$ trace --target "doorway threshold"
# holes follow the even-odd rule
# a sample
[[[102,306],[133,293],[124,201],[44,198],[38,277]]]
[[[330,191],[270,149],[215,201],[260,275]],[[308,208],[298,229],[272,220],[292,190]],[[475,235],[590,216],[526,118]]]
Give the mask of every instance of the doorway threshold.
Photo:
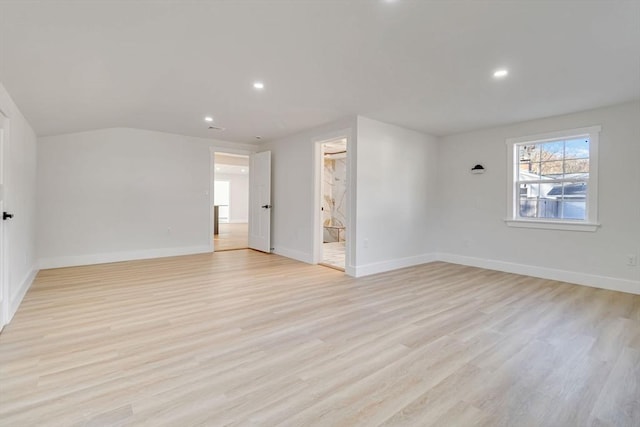
[[[331,264],[319,262],[318,265],[330,268],[336,270],[340,271],[345,272],[345,269],[341,267],[336,266]]]

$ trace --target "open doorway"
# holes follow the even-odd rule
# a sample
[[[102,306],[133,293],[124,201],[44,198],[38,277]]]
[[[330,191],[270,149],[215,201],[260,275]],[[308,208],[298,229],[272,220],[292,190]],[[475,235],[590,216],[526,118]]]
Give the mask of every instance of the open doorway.
[[[248,248],[249,195],[249,156],[229,153],[214,152],[213,212],[214,250],[218,251],[244,249]]]
[[[320,197],[322,245],[321,244],[320,264],[345,271],[347,228],[347,138],[321,142],[321,164],[319,168],[321,175],[320,181],[321,185]]]

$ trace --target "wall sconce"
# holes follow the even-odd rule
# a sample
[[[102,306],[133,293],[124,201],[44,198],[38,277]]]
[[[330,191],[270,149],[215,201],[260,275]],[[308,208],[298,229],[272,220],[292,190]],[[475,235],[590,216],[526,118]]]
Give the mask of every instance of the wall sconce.
[[[481,174],[485,172],[485,170],[484,166],[480,164],[477,164],[471,168],[471,173],[474,174]]]

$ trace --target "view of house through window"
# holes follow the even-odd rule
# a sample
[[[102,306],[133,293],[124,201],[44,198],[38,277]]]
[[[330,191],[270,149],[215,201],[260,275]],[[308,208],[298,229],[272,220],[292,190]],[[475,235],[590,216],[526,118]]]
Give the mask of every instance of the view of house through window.
[[[515,185],[517,200],[517,216],[521,218],[539,218],[577,220],[587,220],[588,190],[590,174],[590,135],[582,135],[555,141],[539,142],[535,141],[516,144],[516,180]]]

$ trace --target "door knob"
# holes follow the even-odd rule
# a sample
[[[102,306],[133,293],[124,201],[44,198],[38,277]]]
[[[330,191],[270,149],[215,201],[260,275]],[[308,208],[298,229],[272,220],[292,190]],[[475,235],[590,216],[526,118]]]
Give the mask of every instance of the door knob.
[[[260,206],[265,209],[270,209],[272,206],[268,204]]]
[[[14,215],[12,214],[6,213],[8,212],[3,212],[3,214],[2,219],[5,220],[13,218]]]

